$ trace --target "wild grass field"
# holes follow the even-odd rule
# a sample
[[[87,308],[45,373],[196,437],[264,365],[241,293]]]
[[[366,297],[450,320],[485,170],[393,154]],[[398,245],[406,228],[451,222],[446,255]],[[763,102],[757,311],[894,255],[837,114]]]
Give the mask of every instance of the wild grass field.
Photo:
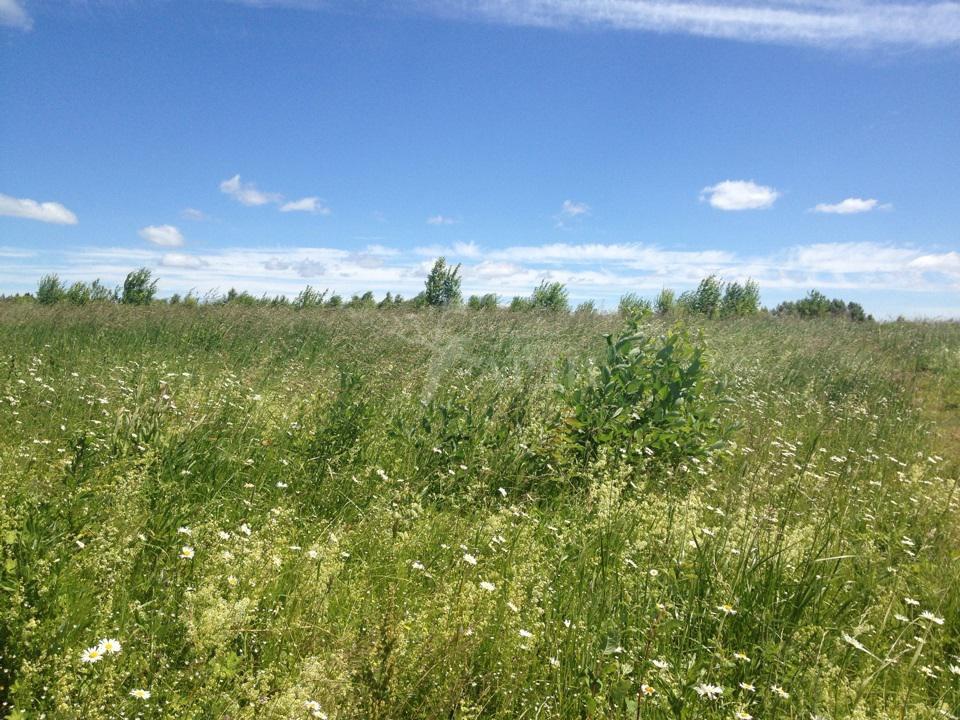
[[[694,323],[685,339],[668,320],[644,318],[631,331],[618,316],[442,311],[197,307],[53,307],[9,304],[0,316],[0,716],[57,720],[116,718],[330,718],[791,718],[934,719],[960,716],[960,325],[953,323],[863,323],[759,317]],[[668,396],[680,411],[645,412]]]

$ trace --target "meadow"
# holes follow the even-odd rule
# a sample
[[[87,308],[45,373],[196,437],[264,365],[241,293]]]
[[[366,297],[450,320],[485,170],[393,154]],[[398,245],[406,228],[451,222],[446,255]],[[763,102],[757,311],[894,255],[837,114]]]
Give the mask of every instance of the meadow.
[[[685,333],[673,380],[636,371],[603,334],[624,338],[624,319],[618,315],[515,313],[502,310],[362,309],[0,304],[0,715],[22,719],[565,718],[789,718],[934,719],[960,716],[960,324],[910,322],[882,323],[769,317],[685,321],[647,316],[628,329],[651,363],[673,362],[659,337]],[[653,401],[679,391],[690,411],[644,415],[641,405],[654,381]],[[634,403],[617,410],[595,398],[609,378]]]

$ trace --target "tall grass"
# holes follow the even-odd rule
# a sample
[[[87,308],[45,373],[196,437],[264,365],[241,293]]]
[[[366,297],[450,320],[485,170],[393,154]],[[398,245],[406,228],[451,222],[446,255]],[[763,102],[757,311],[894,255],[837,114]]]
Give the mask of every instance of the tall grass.
[[[617,331],[621,319],[599,315],[160,307],[79,309],[0,306],[0,712],[16,718],[931,718],[954,717],[960,704],[958,476],[960,376],[960,327],[951,324],[810,322],[750,318],[702,325],[713,367],[726,381],[726,420],[738,427],[725,451],[664,468],[611,446],[583,465],[565,462],[558,388],[562,362],[601,362],[605,333]],[[108,638],[122,648],[85,663],[81,654]]]

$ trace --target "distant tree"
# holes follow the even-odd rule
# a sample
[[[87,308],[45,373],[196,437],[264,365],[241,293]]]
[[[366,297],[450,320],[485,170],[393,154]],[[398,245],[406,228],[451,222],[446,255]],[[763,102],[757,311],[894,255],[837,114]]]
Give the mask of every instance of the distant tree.
[[[760,301],[759,286],[755,281],[749,280],[743,285],[733,282],[726,284],[720,306],[719,313],[721,317],[736,317],[755,314],[760,310]]]
[[[360,295],[353,295],[351,299],[347,304],[347,307],[359,309],[366,309],[375,308],[377,304],[373,294],[370,290]]]
[[[663,316],[668,314],[674,310],[676,301],[674,290],[667,288],[663,288],[657,297],[654,305],[655,311],[658,315]]]
[[[123,286],[120,302],[124,304],[137,305],[146,305],[151,303],[157,291],[157,280],[152,279],[152,272],[148,269],[143,267],[130,273],[126,276]]]
[[[618,306],[618,313],[626,317],[637,316],[644,316],[652,313],[652,305],[650,301],[634,293],[627,293],[621,297]]]
[[[468,308],[475,310],[497,309],[498,305],[498,299],[496,294],[489,293],[481,296],[475,295],[471,295],[467,303]]]
[[[509,308],[510,311],[516,311],[523,312],[532,309],[532,304],[530,298],[519,296],[514,296],[511,301]]]
[[[343,298],[339,294],[333,293],[326,302],[326,306],[332,308],[337,308],[343,305]]]
[[[91,301],[91,291],[90,286],[86,283],[81,281],[77,281],[70,286],[66,291],[65,298],[68,302],[74,305],[81,306],[85,305]]]
[[[683,293],[680,297],[678,304],[690,313],[703,315],[709,318],[717,317],[722,299],[723,287],[721,282],[715,274],[702,279],[695,291]]]
[[[90,299],[91,302],[116,302],[118,298],[116,290],[112,290],[102,283],[99,279],[95,279],[89,287]]]
[[[181,304],[182,299],[178,293],[174,293],[168,300],[168,304],[173,305],[177,305]]]
[[[837,298],[831,300],[818,290],[812,290],[803,298],[796,301],[781,302],[773,312],[774,315],[783,316],[794,316],[803,319],[814,319],[830,317],[844,318],[860,322],[873,320],[872,316],[866,314],[863,308],[859,303],[847,302]]]
[[[576,315],[583,316],[588,316],[597,314],[598,311],[595,303],[592,299],[579,303],[574,311]]]
[[[66,291],[58,275],[54,274],[48,274],[43,276],[39,282],[36,295],[37,302],[43,305],[53,305],[65,299]]]
[[[530,299],[530,308],[536,310],[542,310],[552,312],[569,312],[568,292],[564,284],[559,282],[550,283],[544,280],[534,291]]]
[[[377,307],[381,309],[390,307],[394,304],[392,294],[388,291],[382,300],[378,303]]]
[[[448,266],[444,257],[440,257],[436,261],[425,282],[424,299],[426,304],[435,307],[446,307],[459,304],[462,300],[461,291],[461,280],[459,276],[460,264],[455,267]]]
[[[320,292],[307,285],[297,296],[293,302],[294,307],[301,309],[309,307],[317,307],[323,304],[327,294],[327,290]]]

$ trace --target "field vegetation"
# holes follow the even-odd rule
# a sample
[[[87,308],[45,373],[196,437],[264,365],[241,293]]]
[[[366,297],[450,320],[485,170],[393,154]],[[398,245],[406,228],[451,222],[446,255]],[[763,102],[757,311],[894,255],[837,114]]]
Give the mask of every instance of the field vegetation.
[[[712,284],[693,299],[668,293],[605,316],[587,305],[570,314],[565,288],[542,284],[516,313],[482,297],[460,304],[458,268],[445,267],[433,284],[438,306],[418,309],[404,301],[339,303],[313,289],[296,303],[143,304],[152,278],[140,276],[113,301],[69,301],[85,293],[45,281],[54,302],[0,303],[0,714],[19,719],[556,718],[856,718],[881,720],[955,718],[960,707],[960,421],[960,326],[950,323],[854,322],[848,307],[825,319],[759,312],[751,287]],[[696,298],[711,302],[703,312],[682,312]]]

